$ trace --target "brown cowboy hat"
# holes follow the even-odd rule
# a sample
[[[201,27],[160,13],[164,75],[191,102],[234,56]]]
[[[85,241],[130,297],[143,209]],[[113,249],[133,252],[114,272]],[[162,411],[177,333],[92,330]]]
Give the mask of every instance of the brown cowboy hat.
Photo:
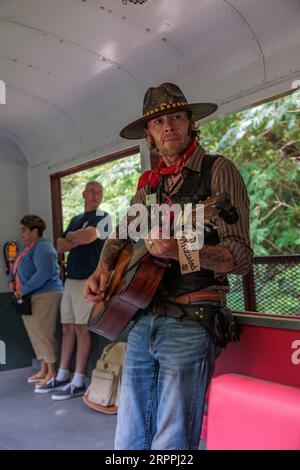
[[[215,111],[219,107],[214,103],[197,103],[189,104],[182,91],[178,86],[172,83],[167,82],[155,87],[149,88],[145,94],[143,106],[143,117],[136,120],[121,130],[120,136],[127,139],[140,139],[145,137],[145,126],[148,121],[165,114],[181,111],[190,111],[192,114],[195,121],[197,121],[207,116]]]

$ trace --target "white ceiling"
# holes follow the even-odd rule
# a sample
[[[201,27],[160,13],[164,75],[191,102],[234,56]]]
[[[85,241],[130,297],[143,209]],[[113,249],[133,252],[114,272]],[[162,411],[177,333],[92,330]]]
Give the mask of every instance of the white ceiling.
[[[123,140],[117,135],[122,127],[141,115],[142,98],[148,87],[166,81],[174,81],[182,87],[190,101],[214,101],[220,105],[219,114],[270,95],[269,85],[273,84],[277,92],[289,90],[293,78],[300,78],[300,0],[148,0],[143,7],[133,5],[128,1],[126,6],[119,0],[0,0],[0,79],[6,83],[7,91],[6,105],[0,104],[0,137],[10,139],[21,148],[30,167],[46,162],[70,161],[85,156],[107,153]]]

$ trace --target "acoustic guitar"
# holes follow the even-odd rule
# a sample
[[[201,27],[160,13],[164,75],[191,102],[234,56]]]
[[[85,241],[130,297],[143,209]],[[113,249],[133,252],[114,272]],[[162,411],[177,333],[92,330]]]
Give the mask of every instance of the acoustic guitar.
[[[91,312],[87,326],[90,331],[103,336],[113,341],[123,332],[129,323],[140,309],[146,309],[151,302],[161,282],[166,269],[170,264],[170,260],[153,256],[149,252],[142,238],[132,248],[132,244],[124,247],[119,256],[107,286],[104,299],[104,306],[95,304]],[[230,196],[224,192],[203,202],[204,208],[204,226],[219,218],[230,224],[236,223],[238,216],[236,209],[231,204]]]

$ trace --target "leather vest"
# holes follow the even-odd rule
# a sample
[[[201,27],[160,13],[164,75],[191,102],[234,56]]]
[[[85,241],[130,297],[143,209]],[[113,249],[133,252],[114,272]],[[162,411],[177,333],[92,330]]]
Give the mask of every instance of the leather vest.
[[[170,296],[174,297],[185,293],[207,288],[212,285],[221,286],[228,286],[229,284],[226,275],[215,278],[213,271],[203,268],[196,272],[182,275],[180,269],[179,263],[175,260],[171,260],[171,266],[166,270],[160,290],[167,291]],[[205,154],[202,164],[201,173],[195,171],[185,167],[185,171],[184,180],[176,194],[172,196],[173,203],[179,204],[183,207],[186,203],[201,203],[211,196],[211,169],[214,162],[220,155],[211,155]],[[205,245],[217,245],[219,241],[217,230],[212,228],[209,232],[205,230],[204,237],[204,241]],[[163,195],[162,180],[156,189],[157,199],[160,204],[167,202]]]

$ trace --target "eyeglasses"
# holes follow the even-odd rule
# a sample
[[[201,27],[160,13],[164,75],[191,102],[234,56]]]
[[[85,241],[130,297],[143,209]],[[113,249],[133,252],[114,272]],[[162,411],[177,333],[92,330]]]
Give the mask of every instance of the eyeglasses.
[[[86,189],[85,192],[89,192],[96,195],[102,195],[103,193],[103,191],[97,191],[93,189]]]

